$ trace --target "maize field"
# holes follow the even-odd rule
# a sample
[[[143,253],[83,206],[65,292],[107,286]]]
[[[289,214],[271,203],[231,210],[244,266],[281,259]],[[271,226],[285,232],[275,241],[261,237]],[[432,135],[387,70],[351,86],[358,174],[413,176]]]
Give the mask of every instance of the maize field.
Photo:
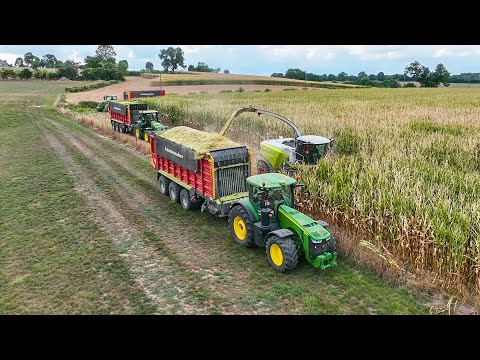
[[[354,231],[356,235],[351,241],[359,242],[364,239],[391,252],[400,261],[409,262],[411,271],[433,275],[443,287],[480,294],[479,254],[480,247],[480,90],[475,88],[403,89],[373,89],[311,90],[201,94],[183,96],[169,95],[160,99],[145,99],[151,108],[168,114],[173,125],[186,125],[210,132],[219,131],[234,110],[249,105],[281,114],[295,121],[305,133],[336,138],[333,158],[321,160],[316,168],[301,168],[301,181],[307,186],[306,205],[310,212],[320,214],[340,227]],[[261,140],[281,136],[293,136],[292,131],[284,124],[274,119],[243,113],[233,123],[226,136],[257,150]]]

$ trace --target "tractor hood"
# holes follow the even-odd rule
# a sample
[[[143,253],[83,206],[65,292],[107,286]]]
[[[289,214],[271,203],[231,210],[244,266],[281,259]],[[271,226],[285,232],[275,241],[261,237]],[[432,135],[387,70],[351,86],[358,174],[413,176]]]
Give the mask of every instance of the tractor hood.
[[[302,135],[304,136],[297,137],[297,140],[308,143],[317,144],[328,144],[332,141],[329,139],[321,136],[313,135]]]
[[[311,218],[304,214],[283,204],[279,206],[279,211],[285,216],[302,228],[302,230],[308,234],[314,242],[326,239],[330,237],[331,235],[326,229],[317,222]]]

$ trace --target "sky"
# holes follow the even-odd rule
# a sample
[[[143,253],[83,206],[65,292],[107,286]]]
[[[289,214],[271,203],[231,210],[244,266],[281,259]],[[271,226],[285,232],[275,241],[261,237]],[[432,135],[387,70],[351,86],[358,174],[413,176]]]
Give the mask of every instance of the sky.
[[[381,71],[387,74],[403,73],[405,67],[416,60],[433,71],[438,63],[443,63],[451,74],[459,74],[463,72],[480,72],[480,45],[113,45],[117,55],[116,60],[128,60],[130,70],[141,70],[147,61],[153,62],[155,69],[162,69],[158,55],[161,49],[165,49],[171,46],[183,48],[186,66],[204,62],[211,68],[227,69],[232,73],[270,76],[274,72],[284,72],[289,68],[298,68],[314,74],[337,74],[343,71],[350,75],[356,75],[363,70],[368,74],[376,74]],[[39,57],[46,54],[52,54],[62,61],[71,60],[82,62],[85,57],[94,54],[98,45],[0,45],[0,58],[13,65],[17,57],[22,57],[28,51]]]

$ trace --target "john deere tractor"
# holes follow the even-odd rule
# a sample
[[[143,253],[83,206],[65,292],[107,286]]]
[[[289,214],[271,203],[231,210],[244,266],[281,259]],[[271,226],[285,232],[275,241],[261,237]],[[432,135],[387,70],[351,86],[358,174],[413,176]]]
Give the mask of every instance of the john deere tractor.
[[[142,138],[149,143],[149,136],[152,131],[158,131],[167,130],[168,126],[161,124],[158,117],[159,115],[158,111],[154,110],[142,110],[138,112],[138,117],[135,124],[134,129],[134,135],[138,138]]]
[[[268,261],[274,269],[283,272],[294,269],[297,265],[300,256],[302,255],[316,268],[326,269],[336,265],[336,248],[333,236],[326,227],[328,224],[322,221],[316,221],[295,209],[294,196],[294,191],[297,186],[303,187],[292,178],[279,173],[266,173],[248,177],[246,180],[249,194],[248,198],[244,198],[233,204],[229,216],[229,225],[231,229],[234,242],[249,247],[265,247]]]
[[[314,135],[303,135],[299,127],[291,120],[278,114],[268,111],[251,107],[238,108],[231,116],[220,133],[221,135],[225,135],[235,117],[244,112],[253,112],[259,115],[267,115],[278,119],[284,122],[294,130],[295,134],[295,138],[281,138],[262,141],[260,145],[260,153],[261,157],[257,160],[257,174],[267,173],[284,169],[289,170],[290,174],[295,173],[294,167],[298,164],[316,165],[318,160],[324,158],[332,148],[333,139]]]
[[[108,111],[108,105],[110,101],[114,101],[117,100],[117,96],[115,95],[106,95],[103,97],[103,101],[98,104],[96,108],[98,112],[104,112]]]

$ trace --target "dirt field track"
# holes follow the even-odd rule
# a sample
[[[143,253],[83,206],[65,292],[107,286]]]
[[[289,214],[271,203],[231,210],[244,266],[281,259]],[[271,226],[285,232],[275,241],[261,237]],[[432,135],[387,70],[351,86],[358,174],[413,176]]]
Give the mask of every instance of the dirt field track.
[[[67,95],[69,103],[75,104],[82,101],[98,101],[102,99],[104,95],[117,95],[119,99],[123,99],[123,92],[127,90],[135,90],[158,89],[158,88],[151,85],[151,79],[147,79],[140,77],[127,77],[125,82],[113,85],[106,88],[102,88],[86,92],[72,93]],[[228,90],[235,91],[241,87],[246,91],[263,91],[268,88],[273,91],[281,91],[287,88],[292,88],[292,86],[274,85],[251,85],[229,84],[224,84],[220,85],[191,85],[173,86],[169,85],[161,87],[166,90],[166,97],[169,94],[178,94],[182,95],[192,93],[198,93],[202,92],[213,93],[219,92],[222,90]],[[316,90],[325,90],[316,88]]]

